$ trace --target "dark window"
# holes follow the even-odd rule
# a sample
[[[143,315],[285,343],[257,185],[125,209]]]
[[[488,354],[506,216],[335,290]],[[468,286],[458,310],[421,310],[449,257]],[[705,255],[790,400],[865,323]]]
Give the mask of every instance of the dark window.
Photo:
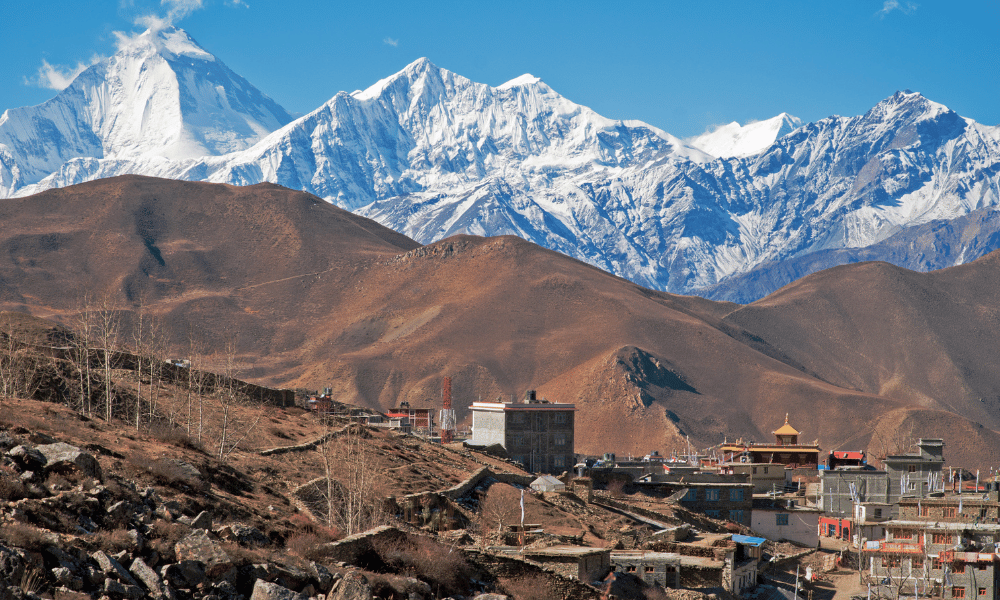
[[[965,598],[965,588],[962,586],[954,586],[952,589],[952,598]]]
[[[720,494],[719,495],[720,489],[710,488],[705,490],[705,501],[718,501]]]
[[[776,516],[776,526],[787,526],[789,522],[789,514],[785,513],[777,513]]]

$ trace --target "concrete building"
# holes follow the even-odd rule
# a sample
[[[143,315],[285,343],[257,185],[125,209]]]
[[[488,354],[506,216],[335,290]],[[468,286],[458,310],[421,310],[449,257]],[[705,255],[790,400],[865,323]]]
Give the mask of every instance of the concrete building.
[[[853,516],[854,498],[853,493],[856,493],[859,501],[892,504],[898,499],[898,486],[895,495],[891,493],[888,473],[867,468],[851,468],[819,471],[820,484],[817,494],[817,506],[826,516],[849,520]]]
[[[523,402],[474,402],[471,407],[473,419],[471,445],[482,446],[501,445],[512,459],[523,464],[528,471],[539,473],[560,473],[572,468],[575,463],[575,445],[574,414],[577,408],[572,404],[553,403],[536,397],[535,391],[527,391]]]
[[[712,518],[729,521],[750,527],[753,497],[752,493],[753,487],[746,475],[722,475],[715,473],[696,473],[681,475],[648,475],[632,484],[650,495],[667,496],[686,489],[687,493],[678,501],[682,506],[690,510],[702,513]]]
[[[920,439],[917,444],[918,452],[909,454],[888,456],[882,461],[890,483],[890,493],[893,497],[914,496],[923,497],[930,493],[937,485],[943,488],[942,469],[944,462],[943,452],[944,448],[944,439]]]
[[[753,503],[751,525],[752,530],[771,540],[792,542],[807,547],[816,548],[819,543],[818,530],[820,511],[815,508],[797,505],[793,501],[780,498],[769,498],[755,497]]]
[[[771,463],[731,462],[720,465],[720,469],[735,474],[747,475],[753,486],[753,493],[757,494],[775,491],[783,491],[788,483],[786,470],[784,465]]]
[[[942,598],[993,599],[1000,596],[998,583],[1000,556],[997,549],[1000,542],[1000,504],[997,491],[990,489],[986,493],[946,495],[937,491],[932,497],[913,497],[900,499],[898,517],[881,523],[887,533],[884,540],[864,540],[861,550],[868,580],[882,598],[896,598],[905,595],[933,596]]]

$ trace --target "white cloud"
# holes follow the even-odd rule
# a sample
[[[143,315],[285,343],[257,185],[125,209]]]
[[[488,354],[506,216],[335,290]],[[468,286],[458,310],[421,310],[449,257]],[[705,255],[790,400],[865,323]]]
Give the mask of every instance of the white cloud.
[[[25,77],[24,81],[26,85],[31,85],[60,91],[69,86],[76,77],[90,66],[101,60],[103,56],[93,55],[88,63],[78,62],[76,66],[54,65],[43,59],[42,65],[33,77]]]
[[[390,37],[387,37],[383,39],[383,43],[387,45],[389,45],[393,47],[398,47],[399,43],[399,39],[394,39]]]
[[[884,18],[892,12],[892,11],[897,10],[905,14],[912,14],[918,7],[918,5],[912,2],[901,2],[898,0],[884,0],[883,6],[876,14],[882,18]]]

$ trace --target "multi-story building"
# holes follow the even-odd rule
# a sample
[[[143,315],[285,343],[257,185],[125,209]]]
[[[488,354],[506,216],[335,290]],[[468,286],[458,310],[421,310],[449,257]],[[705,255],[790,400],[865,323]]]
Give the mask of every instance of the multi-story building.
[[[572,468],[575,463],[574,416],[576,409],[574,404],[553,403],[536,397],[535,391],[527,391],[523,402],[474,402],[471,407],[473,419],[470,445],[481,446],[501,445],[512,459],[523,464],[528,471],[542,473],[560,473]]]
[[[764,463],[817,468],[820,461],[820,448],[818,444],[799,444],[799,437],[802,433],[796,430],[790,425],[786,414],[785,422],[780,428],[772,432],[775,436],[775,442],[770,444],[738,441],[732,443],[726,442],[719,447],[728,462]]]
[[[753,486],[754,493],[782,492],[788,483],[786,470],[784,465],[771,463],[732,462],[723,464],[719,467],[724,471],[735,474],[747,475]]]
[[[722,475],[715,473],[691,473],[681,475],[669,474],[645,476],[632,484],[647,493],[661,496],[674,494],[686,489],[686,494],[678,500],[680,505],[690,510],[702,513],[712,518],[731,521],[749,527],[751,523],[751,512],[753,505],[753,487],[746,475]]]
[[[901,596],[918,596],[947,598],[992,599],[1000,597],[1000,555],[997,548],[1000,543],[1000,505],[997,492],[991,489],[984,494],[945,494],[938,492],[929,497],[909,497],[900,499],[896,518],[881,523],[886,532],[886,539],[867,541],[862,545],[862,559],[869,580],[879,597],[895,599]]]
[[[905,496],[925,496],[933,490],[935,486],[943,483],[942,478],[944,439],[920,439],[917,444],[918,452],[908,454],[887,456],[882,462],[889,479],[891,496],[897,498]]]

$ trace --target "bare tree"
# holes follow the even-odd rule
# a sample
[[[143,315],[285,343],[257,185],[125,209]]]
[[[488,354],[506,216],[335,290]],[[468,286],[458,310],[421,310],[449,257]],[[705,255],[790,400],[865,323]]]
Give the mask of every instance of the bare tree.
[[[237,355],[238,336],[229,336],[226,347],[221,372],[217,378],[216,393],[220,410],[221,423],[219,432],[217,457],[224,462],[235,449],[254,432],[264,413],[264,405],[259,403],[254,407],[247,397],[238,387],[237,377],[240,371]]]
[[[89,417],[93,414],[92,399],[92,381],[91,370],[92,348],[95,326],[95,313],[92,298],[86,293],[80,300],[74,327],[74,347],[73,352],[79,375],[80,392],[79,409],[82,414]]]
[[[35,390],[35,377],[38,367],[39,357],[32,355],[28,347],[16,339],[14,332],[0,332],[0,397],[19,397],[28,398],[32,396]]]
[[[121,324],[118,307],[110,295],[105,295],[100,301],[96,315],[96,329],[95,333],[98,346],[98,356],[104,380],[104,417],[107,422],[111,421],[114,415],[114,388],[112,372],[116,367],[115,360]]]
[[[323,489],[316,490],[323,496],[326,525],[340,529],[345,535],[351,535],[385,523],[387,519],[384,500],[382,480],[377,471],[373,449],[365,442],[371,435],[363,425],[353,423],[336,432],[328,429],[317,449],[323,461],[324,468]]]
[[[509,525],[520,516],[520,503],[521,493],[518,489],[508,485],[498,483],[491,486],[480,502],[477,519],[484,544],[491,530],[495,527],[495,534],[498,539],[503,532],[504,524]]]

